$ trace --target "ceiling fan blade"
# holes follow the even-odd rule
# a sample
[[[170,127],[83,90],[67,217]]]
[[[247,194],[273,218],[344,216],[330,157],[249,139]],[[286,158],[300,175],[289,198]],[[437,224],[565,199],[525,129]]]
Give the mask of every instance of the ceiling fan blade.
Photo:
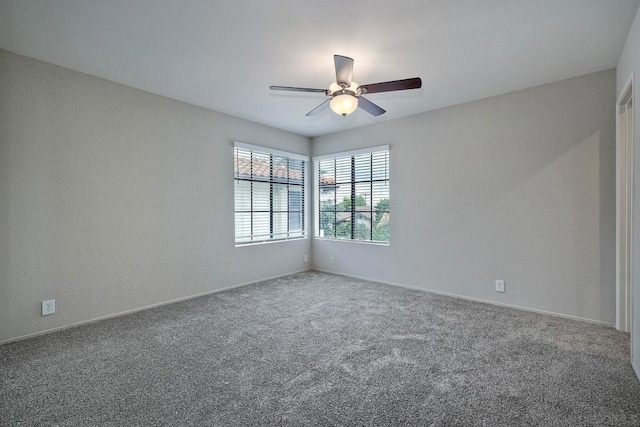
[[[351,85],[352,76],[353,72],[353,68],[354,60],[351,58],[339,55],[334,55],[334,59],[336,74],[336,82],[340,85],[345,83],[347,87]]]
[[[416,77],[414,78],[383,82],[371,84],[367,84],[359,86],[359,89],[361,89],[363,94],[367,94],[374,93],[394,91],[421,88],[422,82],[420,78]]]
[[[361,108],[369,113],[374,116],[378,116],[383,114],[387,111],[365,98],[361,96],[358,99],[358,107]]]
[[[304,88],[297,87],[279,86],[270,86],[270,90],[290,91],[302,92],[327,93],[328,91],[324,89]]]
[[[306,114],[306,116],[312,116],[317,114],[323,111],[329,103],[330,99],[328,99],[326,100],[315,108]]]

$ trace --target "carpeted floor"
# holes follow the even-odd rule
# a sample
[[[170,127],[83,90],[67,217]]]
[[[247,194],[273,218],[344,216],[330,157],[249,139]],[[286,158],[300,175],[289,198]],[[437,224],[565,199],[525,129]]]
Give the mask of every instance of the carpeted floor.
[[[315,272],[307,272],[26,340],[0,346],[0,425],[147,426],[271,426],[374,426],[640,426],[640,385],[628,361],[629,336],[606,327]]]

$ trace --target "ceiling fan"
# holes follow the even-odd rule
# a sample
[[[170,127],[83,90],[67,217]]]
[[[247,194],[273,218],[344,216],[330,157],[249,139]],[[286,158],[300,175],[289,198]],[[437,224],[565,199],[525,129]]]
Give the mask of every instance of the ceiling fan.
[[[334,59],[336,74],[336,82],[332,83],[328,89],[319,89],[283,86],[270,86],[270,90],[323,93],[330,98],[306,114],[306,116],[313,116],[324,110],[328,103],[333,112],[344,116],[350,114],[359,107],[366,111],[374,116],[379,116],[387,111],[362,96],[366,94],[404,90],[421,88],[421,79],[417,77],[407,79],[360,85],[352,81],[354,59],[340,55],[334,55]]]

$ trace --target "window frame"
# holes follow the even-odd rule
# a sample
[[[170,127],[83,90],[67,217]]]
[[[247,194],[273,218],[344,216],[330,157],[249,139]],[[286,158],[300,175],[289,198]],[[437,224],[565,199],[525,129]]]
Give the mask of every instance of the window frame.
[[[309,193],[308,189],[309,175],[308,171],[309,165],[309,157],[300,154],[242,142],[234,141],[233,149],[234,175],[233,179],[234,191],[234,242],[236,247],[259,244],[271,243],[304,239],[308,239],[308,222],[307,218],[308,208],[307,198]],[[254,213],[253,206],[255,202],[252,189],[249,201],[251,207],[249,211],[243,210],[238,210],[238,201],[236,191],[236,186],[240,182],[250,182],[253,190],[254,183],[269,184],[269,234],[264,238],[251,232],[248,236],[248,241],[238,237],[238,214],[247,213],[251,214],[250,218],[251,228],[254,228]],[[262,155],[269,156],[269,177],[265,179],[239,178],[236,153],[239,149]],[[274,163],[274,156],[287,159],[287,175],[290,171],[289,160],[302,161],[302,184],[291,183],[289,178],[284,182],[280,179],[275,179],[273,173]],[[302,208],[300,212],[300,221],[301,229],[298,233],[289,231],[291,220],[290,199],[291,195],[290,190],[291,185],[299,188],[301,195],[300,203]],[[282,211],[274,208],[274,185],[287,185],[287,211]],[[293,236],[274,237],[274,214],[281,214],[286,213],[287,233],[297,233]]]
[[[373,147],[366,148],[315,156],[312,159],[313,163],[314,197],[314,238],[317,239],[341,242],[348,242],[386,246],[390,246],[390,241],[370,240],[357,239],[352,232],[350,238],[339,238],[336,236],[320,236],[321,219],[320,200],[321,195],[320,182],[320,162],[324,161],[352,157],[351,173],[353,177],[349,183],[351,187],[350,192],[353,203],[355,205],[354,193],[356,185],[362,182],[354,179],[354,157],[363,154],[372,154],[377,152],[386,151],[387,159],[386,163],[387,169],[385,182],[390,186],[391,181],[390,176],[390,145],[383,145]],[[355,208],[351,209],[351,221],[354,221]],[[373,216],[370,223],[373,228]],[[373,205],[371,209],[374,213]],[[390,199],[390,193],[388,198]]]

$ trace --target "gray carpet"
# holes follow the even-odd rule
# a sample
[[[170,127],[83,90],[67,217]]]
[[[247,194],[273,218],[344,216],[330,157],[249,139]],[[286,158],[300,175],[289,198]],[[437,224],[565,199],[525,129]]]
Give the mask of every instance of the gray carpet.
[[[606,327],[451,298],[332,275],[308,272],[145,311],[27,340],[0,346],[0,425],[132,426],[136,425],[193,426],[287,425],[296,426],[398,425],[403,426],[640,426],[640,385],[628,361],[629,336]]]

